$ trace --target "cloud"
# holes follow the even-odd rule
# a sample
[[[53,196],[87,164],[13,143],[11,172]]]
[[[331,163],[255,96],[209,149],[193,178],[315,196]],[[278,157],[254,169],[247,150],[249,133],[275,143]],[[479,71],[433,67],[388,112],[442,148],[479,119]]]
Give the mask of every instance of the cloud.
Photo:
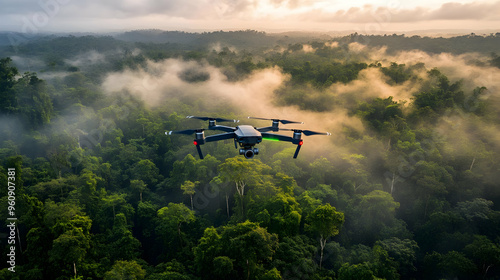
[[[25,0],[15,1],[0,0],[1,29],[12,31],[33,33],[55,31],[71,32],[76,31],[90,32],[119,31],[130,29],[147,29],[151,28],[175,30],[202,30],[206,31],[219,30],[252,29],[269,31],[300,30],[328,31],[335,30],[357,30],[364,27],[372,33],[373,29],[380,30],[402,31],[410,29],[416,30],[440,28],[492,29],[500,23],[500,1],[475,1],[467,3],[457,0],[447,3],[442,0],[436,2],[424,1],[415,6],[402,8],[400,1],[359,1],[349,4],[335,1],[317,0],[240,0],[160,1],[148,0],[142,1],[132,0],[118,1],[114,0],[92,1],[45,0],[34,2]]]
[[[309,21],[364,23],[386,23],[395,22],[399,23],[410,22],[416,22],[442,20],[477,20],[482,21],[493,20],[495,21],[500,20],[500,1],[491,3],[487,2],[459,3],[453,2],[446,3],[435,9],[428,7],[417,7],[410,9],[402,9],[383,6],[365,5],[361,7],[353,7],[345,10],[329,11],[322,9],[316,9],[305,12],[298,16],[300,20]]]
[[[492,3],[479,3],[475,2],[462,4],[452,2],[443,4],[439,9],[430,12],[427,16],[428,19],[433,20],[462,20],[466,19],[481,20],[500,20],[500,1]]]

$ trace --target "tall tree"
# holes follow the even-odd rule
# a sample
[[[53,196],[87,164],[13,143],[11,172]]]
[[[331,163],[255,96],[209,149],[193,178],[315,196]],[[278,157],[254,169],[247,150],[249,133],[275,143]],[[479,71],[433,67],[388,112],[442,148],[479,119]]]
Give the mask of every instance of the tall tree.
[[[269,169],[271,168],[257,160],[250,161],[239,157],[234,157],[232,158],[228,158],[224,163],[219,166],[219,177],[224,181],[229,181],[234,183],[238,194],[240,198],[241,218],[245,217],[244,206],[244,201],[245,189],[247,184],[259,182],[263,178],[262,174],[264,169]]]
[[[141,180],[131,180],[130,183],[130,187],[135,191],[139,192],[140,203],[141,202],[143,201],[143,193],[146,189],[147,191],[147,185]]]
[[[266,229],[261,227],[256,223],[246,221],[246,222],[224,227],[221,236],[222,253],[223,252],[228,255],[231,259],[235,259],[236,264],[242,273],[241,273],[239,278],[248,280],[252,274],[260,264],[270,261],[278,246],[278,239],[277,235],[268,233]]]
[[[195,188],[199,181],[193,182],[192,182],[188,180],[181,185],[181,189],[184,191],[183,194],[188,195],[190,196],[191,206],[191,210],[195,210],[193,208],[193,195],[194,195],[196,191]]]
[[[176,230],[178,234],[179,242],[182,245],[181,228],[182,224],[190,223],[194,221],[195,219],[194,211],[191,210],[181,203],[177,204],[178,203],[169,203],[167,207],[164,207],[158,210],[158,216],[162,223],[169,224],[173,226]]]
[[[336,211],[336,208],[331,206],[330,204],[326,204],[318,207],[312,212],[308,218],[311,228],[315,232],[319,233],[320,237],[320,246],[321,250],[320,257],[320,263],[319,265],[321,270],[323,258],[323,251],[325,246],[328,239],[333,236],[338,235],[341,227],[344,222],[344,213]]]
[[[38,78],[35,73],[25,73],[16,83],[14,89],[16,93],[17,112],[19,113],[26,124],[31,128],[37,128],[45,124],[49,123],[53,113],[53,104],[47,92],[47,86],[45,81]]]
[[[0,113],[8,113],[13,111],[17,104],[15,97],[15,93],[12,89],[16,82],[15,77],[18,73],[17,68],[11,66],[12,60],[10,57],[0,59],[0,92],[2,93],[0,97]]]

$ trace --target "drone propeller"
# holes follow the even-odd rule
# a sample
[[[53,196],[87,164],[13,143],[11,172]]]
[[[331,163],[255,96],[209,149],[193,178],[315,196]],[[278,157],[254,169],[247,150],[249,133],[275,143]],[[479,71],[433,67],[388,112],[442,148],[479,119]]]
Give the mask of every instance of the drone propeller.
[[[166,131],[165,133],[166,135],[179,134],[189,135],[194,134],[198,132],[202,132],[206,129],[188,129],[190,130],[173,131]]]
[[[293,124],[291,123],[300,124],[304,124],[304,122],[300,122],[287,120],[275,119],[264,118],[254,117],[248,117],[248,119],[254,119],[265,120],[269,120],[275,122],[279,122],[283,124]]]
[[[329,136],[332,134],[328,132],[319,132],[308,130],[290,129],[279,129],[281,130],[288,131],[292,131],[296,133],[301,133],[305,135],[305,136],[318,135],[325,135]]]
[[[235,119],[215,118],[207,117],[189,116],[185,117],[188,118],[192,118],[201,120],[205,121],[209,120],[207,121],[225,122],[232,122],[237,123],[240,121]]]
[[[193,144],[196,145],[197,151],[201,160],[202,159],[204,158],[200,145],[204,144],[205,142],[204,130],[203,128],[201,129],[193,129],[177,131],[166,131],[165,134],[167,135],[178,134],[182,134],[187,135],[196,134]]]

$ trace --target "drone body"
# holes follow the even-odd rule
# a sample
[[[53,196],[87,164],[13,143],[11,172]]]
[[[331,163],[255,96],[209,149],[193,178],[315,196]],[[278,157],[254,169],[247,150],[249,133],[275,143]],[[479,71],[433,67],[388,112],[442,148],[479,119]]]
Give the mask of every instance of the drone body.
[[[198,153],[202,160],[204,157],[200,145],[211,142],[230,139],[234,139],[235,148],[240,147],[239,153],[248,159],[252,158],[259,153],[259,149],[254,146],[261,143],[263,139],[291,142],[297,146],[293,159],[297,157],[303,142],[301,138],[303,134],[307,136],[314,135],[331,135],[327,132],[317,132],[308,130],[288,129],[279,128],[279,123],[285,124],[294,123],[303,123],[285,120],[256,118],[248,117],[250,119],[273,120],[272,126],[260,128],[257,128],[250,125],[240,125],[236,127],[225,126],[217,125],[216,122],[240,122],[236,120],[217,118],[189,116],[186,118],[192,118],[209,121],[209,130],[215,130],[224,131],[225,133],[207,136],[204,135],[204,129],[187,130],[177,131],[169,131],[165,132],[166,135],[177,134],[184,134],[188,135],[195,134],[194,145],[196,145]],[[293,137],[272,133],[269,131],[276,132],[282,130],[293,131]]]

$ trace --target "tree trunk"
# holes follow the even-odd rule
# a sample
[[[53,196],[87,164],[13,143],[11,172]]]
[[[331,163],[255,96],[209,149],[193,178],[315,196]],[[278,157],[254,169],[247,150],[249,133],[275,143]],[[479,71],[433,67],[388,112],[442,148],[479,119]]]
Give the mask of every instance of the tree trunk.
[[[322,264],[324,248],[326,244],[326,239],[323,238],[323,235],[321,235],[320,238],[320,248],[321,246],[320,259],[319,267],[320,269],[322,268]]]
[[[393,193],[395,181],[395,172],[393,172],[393,175],[391,185],[391,196]]]
[[[227,191],[225,195],[226,199],[226,206],[228,219],[230,218],[229,207],[228,200],[228,196]]]
[[[241,181],[240,182],[236,182],[236,186],[239,196],[240,194],[241,208],[241,214],[244,219],[245,214],[244,216],[244,193],[245,183]]]
[[[250,267],[248,259],[246,260],[247,266],[247,280],[249,279],[250,275]]]
[[[194,210],[193,207],[193,195],[190,195],[191,205],[191,209]]]
[[[179,243],[182,248],[181,230],[180,232],[180,223],[178,223],[178,231]]]
[[[474,157],[470,166],[469,171],[471,171],[475,162],[476,158]]]

